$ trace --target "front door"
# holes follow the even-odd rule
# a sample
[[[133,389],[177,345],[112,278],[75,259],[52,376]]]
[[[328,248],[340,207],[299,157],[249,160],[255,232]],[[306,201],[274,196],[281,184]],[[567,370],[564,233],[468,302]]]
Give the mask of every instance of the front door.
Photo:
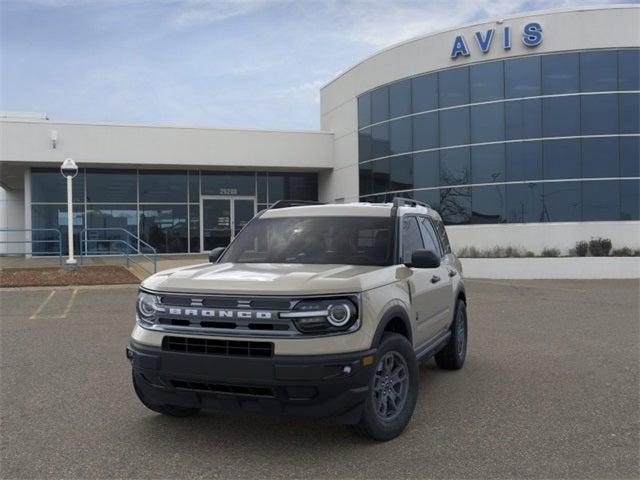
[[[218,247],[226,247],[246,224],[255,214],[255,199],[251,197],[235,197],[203,196],[201,199],[201,249],[204,253]]]

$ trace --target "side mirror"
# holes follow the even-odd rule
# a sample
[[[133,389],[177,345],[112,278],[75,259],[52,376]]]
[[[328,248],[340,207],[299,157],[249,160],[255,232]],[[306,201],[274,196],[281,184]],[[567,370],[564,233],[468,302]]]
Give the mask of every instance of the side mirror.
[[[218,259],[219,259],[226,249],[225,247],[219,247],[212,249],[209,253],[208,257],[210,263],[217,263]]]
[[[436,268],[440,266],[440,258],[433,251],[429,250],[422,249],[418,249],[413,252],[410,264],[405,263],[406,266],[416,268]]]

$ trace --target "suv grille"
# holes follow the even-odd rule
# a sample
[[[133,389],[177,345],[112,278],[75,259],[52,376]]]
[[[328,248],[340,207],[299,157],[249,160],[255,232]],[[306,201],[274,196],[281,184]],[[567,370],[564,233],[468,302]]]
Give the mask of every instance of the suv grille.
[[[171,384],[176,388],[201,391],[205,391],[219,393],[225,393],[239,395],[256,396],[273,398],[275,395],[273,389],[269,387],[257,386],[248,386],[205,383],[181,380],[172,380]]]
[[[271,342],[242,341],[181,337],[165,336],[162,345],[163,350],[224,356],[259,357],[273,357],[274,344]]]

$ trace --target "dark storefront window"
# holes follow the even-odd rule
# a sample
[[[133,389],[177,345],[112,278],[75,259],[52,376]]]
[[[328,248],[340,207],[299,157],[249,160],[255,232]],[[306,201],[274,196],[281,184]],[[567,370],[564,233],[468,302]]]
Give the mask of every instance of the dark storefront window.
[[[583,212],[582,221],[595,221],[618,220],[621,218],[620,213],[620,181],[616,180],[610,181],[593,182],[593,181],[582,182]]]
[[[576,139],[561,139],[559,140],[549,140],[543,142],[543,167],[544,179],[548,180],[578,178],[581,176],[580,157],[580,140]]]
[[[255,193],[255,173],[210,172],[201,172],[201,187],[203,195],[244,196],[253,196]]]
[[[471,188],[472,198],[472,205],[471,222],[475,224],[494,223],[501,223],[505,222],[506,210],[505,185],[491,185],[489,186],[476,186]]]
[[[554,137],[575,136],[580,135],[580,98],[576,96],[570,96],[566,97],[558,97],[544,98],[542,103],[543,119],[543,137]]]
[[[398,119],[390,122],[390,154],[396,154],[408,152],[412,150],[412,120],[409,116],[404,118]]]
[[[421,114],[413,117],[413,150],[421,150],[437,148],[439,145],[438,115],[435,111],[431,113]]]
[[[506,102],[504,106],[505,110],[505,131],[507,140],[538,138],[542,137],[542,103],[540,99],[525,100]]]
[[[364,127],[371,124],[371,98],[370,94],[364,94],[358,98],[358,124],[359,128]]]
[[[536,96],[541,94],[540,77],[540,57],[536,56],[532,57],[516,59],[505,62],[505,98],[514,98]]]
[[[542,56],[541,61],[542,83],[542,94],[547,95],[579,92],[579,86],[580,77],[579,66],[579,56],[576,52],[566,54],[558,54]]]
[[[505,126],[504,119],[505,115],[503,103],[479,105],[471,107],[471,143],[478,143],[500,141],[505,140]]]
[[[505,150],[506,181],[511,182],[516,181],[539,180],[543,179],[542,144],[539,140],[534,142],[522,142],[506,143]]]
[[[469,223],[471,216],[471,188],[465,187],[463,188],[448,188],[440,190],[440,213],[445,223],[456,225]]]
[[[135,170],[94,170],[88,169],[86,175],[86,188],[87,192],[86,197],[88,203],[120,203],[137,202],[137,174]]]
[[[67,192],[66,179],[61,174],[59,169],[48,169],[32,168],[31,173],[32,196],[31,199],[32,203],[67,203]],[[84,203],[84,173],[81,169],[72,181],[73,203]]]
[[[620,180],[620,199],[621,205],[620,220],[638,220],[640,217],[640,180]]]
[[[57,255],[61,245],[57,242],[61,239],[62,255],[68,254],[68,237],[67,233],[68,223],[67,204],[53,205],[38,204],[31,207],[31,220],[33,229],[59,229],[60,235],[52,231],[37,231],[32,233],[32,238],[34,242],[32,246],[32,252],[36,254]],[[84,205],[73,204],[73,211],[74,241],[74,251],[77,255],[80,251],[79,236],[81,231],[84,227]]]
[[[391,183],[390,187],[390,191],[413,189],[413,159],[411,155],[401,155],[390,159],[391,166],[390,179]]]
[[[469,103],[469,71],[468,67],[461,67],[443,71],[439,73],[439,108],[467,104]]]
[[[583,138],[581,142],[582,144],[582,178],[608,177],[617,177],[620,175],[619,162],[619,152],[618,137],[607,137],[603,138]]]
[[[462,148],[449,149],[440,151],[440,185],[458,185],[470,183],[471,178],[470,171],[470,161],[469,148],[466,147]]]
[[[187,172],[177,171],[147,171],[141,170],[139,173],[139,184],[140,188],[139,197],[139,202],[156,202],[183,203],[187,201],[188,181],[187,176]]]
[[[581,129],[582,135],[615,134],[619,132],[618,117],[619,119],[618,104],[618,95],[607,94],[609,95],[589,95],[581,97]]]
[[[581,195],[581,182],[574,182],[548,182],[543,184],[544,196],[543,194],[544,213],[543,220],[553,222],[572,222],[581,220],[581,212],[582,208]]]
[[[439,170],[440,172],[439,159],[439,152],[435,151],[436,152],[429,152],[417,153],[413,155],[413,176],[414,188],[422,188],[435,187],[440,185]]]
[[[411,105],[411,83],[409,79],[395,83],[389,87],[389,114],[390,118],[407,115],[411,113],[412,106]]]
[[[527,183],[525,184],[506,184],[507,221],[510,223],[534,223],[543,221],[542,183]]]
[[[86,214],[87,229],[93,229],[88,232],[88,252],[94,254],[103,254],[131,252],[137,249],[133,237],[125,232],[129,232],[134,236],[138,236],[138,213],[136,204],[126,205],[94,205],[88,204]]]
[[[375,123],[387,120],[389,117],[389,91],[387,87],[383,87],[375,90],[371,93],[371,123]]]
[[[189,223],[187,211],[187,205],[141,205],[140,216],[140,237],[156,249],[158,253],[179,253],[188,251],[188,237]]]
[[[584,92],[597,91],[614,91],[618,90],[618,59],[614,52],[606,51],[596,51],[592,52],[582,52],[580,55],[581,79],[581,90]]]
[[[472,103],[495,100],[504,98],[504,79],[503,62],[490,62],[485,64],[474,65],[470,67],[470,102]]]
[[[454,109],[441,111],[439,114],[439,120],[440,146],[443,147],[469,144],[469,107],[463,107]]]
[[[472,176],[471,183],[475,184],[482,183],[496,183],[505,181],[505,144],[495,144],[493,145],[487,145],[471,147],[471,174]]]
[[[412,111],[415,113],[438,109],[438,79],[437,74],[427,74],[412,79]]]
[[[640,137],[622,137],[619,139],[620,143],[620,177],[640,177]]]

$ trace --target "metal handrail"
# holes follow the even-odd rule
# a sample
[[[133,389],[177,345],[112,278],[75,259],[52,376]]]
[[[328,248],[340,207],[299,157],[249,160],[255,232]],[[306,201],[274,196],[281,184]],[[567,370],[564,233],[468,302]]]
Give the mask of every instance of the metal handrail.
[[[18,243],[25,244],[30,244],[32,245],[38,243],[58,243],[58,250],[57,254],[59,258],[60,265],[62,265],[62,235],[59,229],[51,228],[36,228],[34,229],[0,229],[0,233],[21,232],[27,233],[28,232],[32,233],[36,232],[55,232],[58,238],[50,240],[34,240],[33,238],[22,240],[0,240],[0,244],[14,244]],[[11,252],[8,251],[1,254],[5,255],[11,255],[26,254],[29,252]],[[37,252],[37,254],[42,256],[55,255],[57,252]]]
[[[140,267],[146,272],[150,274],[156,273],[157,269],[157,253],[156,249],[146,242],[126,229],[117,227],[105,228],[85,228],[80,233],[80,261],[83,262],[83,257],[89,254],[99,252],[89,252],[87,244],[91,242],[107,242],[110,244],[118,244],[124,247],[122,253],[125,256],[128,267],[130,262]],[[127,240],[119,239],[93,239],[87,238],[86,234],[93,232],[104,232],[107,231],[115,231],[124,233],[128,236]],[[142,257],[153,265],[152,271],[147,269],[140,263],[132,259],[129,249],[133,251],[137,255]],[[140,245],[149,248],[151,252],[146,253],[141,250]],[[134,247],[129,240],[134,240],[137,247]]]

